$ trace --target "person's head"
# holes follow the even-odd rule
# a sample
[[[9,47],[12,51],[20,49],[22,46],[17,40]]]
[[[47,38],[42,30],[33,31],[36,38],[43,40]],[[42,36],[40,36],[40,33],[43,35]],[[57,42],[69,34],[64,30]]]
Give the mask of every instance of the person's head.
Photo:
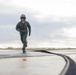
[[[23,13],[20,17],[21,21],[25,21],[26,19],[25,13],[24,15]]]

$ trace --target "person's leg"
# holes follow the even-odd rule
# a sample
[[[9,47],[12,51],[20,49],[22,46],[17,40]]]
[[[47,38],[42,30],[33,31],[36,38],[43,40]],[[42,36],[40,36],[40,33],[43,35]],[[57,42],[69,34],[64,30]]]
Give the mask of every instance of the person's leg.
[[[27,34],[26,32],[23,36],[23,52],[24,54],[26,50],[25,49],[27,46]]]
[[[25,53],[25,49],[24,42],[23,37],[24,39],[24,34],[21,33],[20,35],[21,41],[23,45],[22,49],[23,53]]]
[[[22,43],[23,43],[23,34],[20,34],[20,38]]]

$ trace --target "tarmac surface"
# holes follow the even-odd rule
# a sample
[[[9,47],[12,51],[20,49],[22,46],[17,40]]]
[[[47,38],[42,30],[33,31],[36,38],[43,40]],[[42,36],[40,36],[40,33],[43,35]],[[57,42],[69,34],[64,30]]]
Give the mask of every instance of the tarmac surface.
[[[20,50],[0,50],[0,59],[1,57],[0,62],[0,75],[60,75],[60,74],[64,67],[66,62],[65,61],[62,57],[56,55],[44,53],[39,52],[27,51],[26,54],[22,54],[22,51]],[[76,57],[75,53],[76,55],[76,50],[55,50],[53,51],[53,50],[49,52],[51,52],[63,54],[68,55],[70,57],[76,62]]]

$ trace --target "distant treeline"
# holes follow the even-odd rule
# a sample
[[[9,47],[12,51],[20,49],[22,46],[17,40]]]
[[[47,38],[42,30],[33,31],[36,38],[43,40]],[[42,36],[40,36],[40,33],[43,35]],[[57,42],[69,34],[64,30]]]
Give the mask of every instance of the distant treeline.
[[[27,48],[27,50],[70,50],[74,49],[75,51],[76,48]],[[8,47],[6,48],[0,48],[0,50],[9,50],[7,49],[12,50],[21,50],[21,48],[18,48]]]

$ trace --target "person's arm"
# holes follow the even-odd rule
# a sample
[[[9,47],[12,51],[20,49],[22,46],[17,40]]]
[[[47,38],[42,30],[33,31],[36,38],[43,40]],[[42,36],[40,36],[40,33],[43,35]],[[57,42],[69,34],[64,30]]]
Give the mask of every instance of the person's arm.
[[[28,21],[27,24],[29,31],[29,37],[31,34],[31,27]]]
[[[16,30],[20,32],[20,29],[19,22],[16,26]]]

